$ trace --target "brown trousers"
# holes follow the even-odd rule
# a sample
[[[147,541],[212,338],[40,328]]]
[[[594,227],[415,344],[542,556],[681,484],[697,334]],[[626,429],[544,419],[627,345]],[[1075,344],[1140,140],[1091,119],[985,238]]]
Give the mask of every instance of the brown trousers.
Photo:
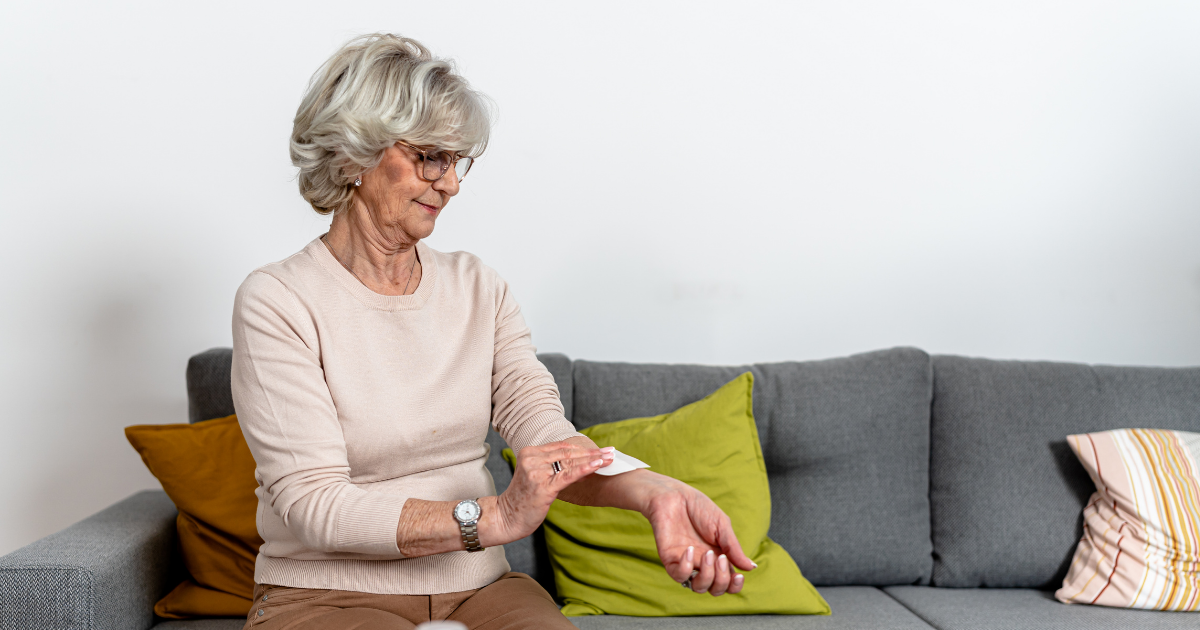
[[[245,630],[411,630],[424,621],[455,620],[474,630],[575,629],[574,625],[563,616],[549,594],[532,578],[522,573],[510,572],[481,589],[437,595],[387,595],[325,589],[294,588],[260,584],[255,587],[253,606],[248,615]]]

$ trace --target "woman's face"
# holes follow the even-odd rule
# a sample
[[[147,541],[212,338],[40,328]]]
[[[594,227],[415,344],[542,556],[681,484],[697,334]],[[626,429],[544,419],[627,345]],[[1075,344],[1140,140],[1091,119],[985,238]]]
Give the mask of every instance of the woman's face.
[[[459,191],[459,181],[454,168],[449,168],[443,177],[433,182],[421,178],[422,157],[419,152],[401,145],[393,145],[385,151],[383,158],[376,168],[362,175],[362,184],[355,192],[365,205],[374,227],[382,236],[398,244],[409,244],[429,236],[433,231],[436,219],[449,200]]]

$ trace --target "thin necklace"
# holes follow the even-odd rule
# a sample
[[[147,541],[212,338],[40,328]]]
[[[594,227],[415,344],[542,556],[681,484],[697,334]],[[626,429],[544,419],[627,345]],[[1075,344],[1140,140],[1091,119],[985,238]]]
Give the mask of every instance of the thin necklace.
[[[362,284],[366,286],[366,282],[354,272],[352,268],[339,259],[328,242],[327,235],[323,235],[321,239],[326,248],[335,259],[338,262]],[[417,254],[414,243],[413,260],[410,265],[409,276],[401,295],[407,295],[407,290],[411,282],[417,259]]]

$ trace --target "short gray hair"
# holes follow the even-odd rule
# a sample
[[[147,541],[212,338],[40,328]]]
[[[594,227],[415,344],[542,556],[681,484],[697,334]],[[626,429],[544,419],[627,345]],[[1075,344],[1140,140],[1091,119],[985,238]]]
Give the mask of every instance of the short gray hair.
[[[301,194],[319,214],[339,213],[352,206],[354,178],[378,165],[385,150],[401,140],[417,145],[428,145],[477,157],[484,152],[489,138],[492,115],[490,102],[457,74],[452,61],[434,57],[427,48],[415,40],[391,34],[380,33],[356,37],[341,48],[313,75],[296,115],[290,142],[291,161],[299,169],[298,180]]]

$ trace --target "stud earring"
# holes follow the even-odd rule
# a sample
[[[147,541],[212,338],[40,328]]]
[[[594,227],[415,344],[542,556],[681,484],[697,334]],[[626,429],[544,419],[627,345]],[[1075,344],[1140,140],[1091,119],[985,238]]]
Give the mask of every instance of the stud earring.
[[[359,177],[355,179],[354,184],[357,187],[361,186],[362,182],[360,177]]]

